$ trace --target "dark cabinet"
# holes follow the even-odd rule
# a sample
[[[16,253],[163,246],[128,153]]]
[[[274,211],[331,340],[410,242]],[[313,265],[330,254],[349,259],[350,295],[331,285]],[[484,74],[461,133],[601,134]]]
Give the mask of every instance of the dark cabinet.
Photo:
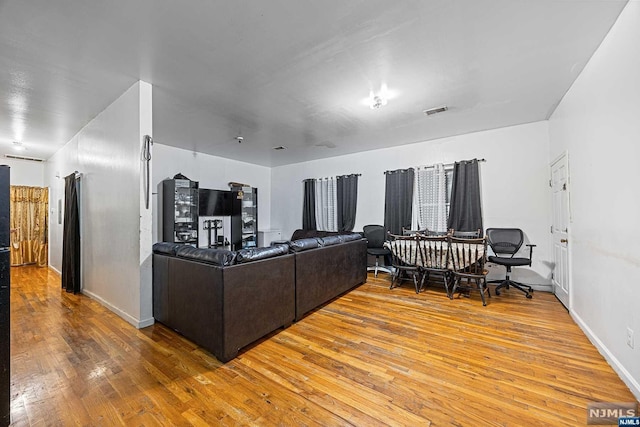
[[[10,385],[10,275],[10,218],[10,168],[5,165],[0,165],[0,426],[4,427],[10,425],[10,404],[11,400]]]
[[[198,245],[198,214],[199,204],[198,197],[199,193],[198,188],[198,182],[185,179],[167,179],[162,182],[158,193],[161,199],[159,204],[162,208],[162,241]]]
[[[235,187],[231,186],[232,200],[231,235],[231,249],[236,250],[244,248],[256,247],[258,238],[258,195],[257,188],[249,187]]]

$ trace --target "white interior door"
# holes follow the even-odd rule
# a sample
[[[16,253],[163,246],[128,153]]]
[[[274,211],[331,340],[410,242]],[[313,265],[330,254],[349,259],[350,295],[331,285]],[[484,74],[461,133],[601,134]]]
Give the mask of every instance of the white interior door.
[[[553,208],[552,223],[553,253],[555,265],[553,273],[553,282],[554,292],[557,297],[564,305],[568,310],[570,307],[570,271],[568,250],[569,240],[569,190],[568,183],[569,179],[568,168],[568,157],[566,152],[551,164],[552,210]]]

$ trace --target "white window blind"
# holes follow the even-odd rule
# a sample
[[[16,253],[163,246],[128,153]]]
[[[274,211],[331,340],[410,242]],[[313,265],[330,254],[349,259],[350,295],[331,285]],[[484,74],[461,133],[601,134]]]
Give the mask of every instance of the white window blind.
[[[315,200],[316,228],[320,231],[338,231],[337,218],[337,213],[336,209],[337,205],[337,197],[336,180],[333,178],[318,179],[315,183]]]
[[[447,174],[443,164],[437,164],[432,166],[417,168],[415,188],[415,205],[417,212],[417,221],[418,229],[427,229],[431,231],[444,232],[447,230],[448,193]]]

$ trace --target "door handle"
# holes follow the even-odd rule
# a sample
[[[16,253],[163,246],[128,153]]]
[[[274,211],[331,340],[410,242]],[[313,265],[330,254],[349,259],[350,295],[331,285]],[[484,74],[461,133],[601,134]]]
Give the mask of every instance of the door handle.
[[[563,243],[568,243],[568,239],[560,239],[560,242]]]

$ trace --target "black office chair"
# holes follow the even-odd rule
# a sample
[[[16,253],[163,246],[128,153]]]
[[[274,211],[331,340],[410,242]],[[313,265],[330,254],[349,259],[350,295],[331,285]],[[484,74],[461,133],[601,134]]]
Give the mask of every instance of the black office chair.
[[[365,239],[367,239],[367,254],[375,257],[375,266],[368,266],[366,271],[374,271],[374,277],[377,277],[378,269],[387,273],[391,273],[391,270],[387,267],[380,266],[379,259],[382,256],[386,266],[387,262],[391,255],[391,251],[384,247],[385,237],[385,228],[381,225],[367,225],[363,227],[363,234]]]
[[[533,248],[537,245],[527,244],[529,251],[529,258],[519,257],[514,257],[522,245],[524,240],[524,235],[521,229],[513,228],[490,228],[486,230],[488,244],[496,256],[488,256],[489,262],[505,266],[506,268],[506,278],[503,280],[493,280],[488,283],[500,283],[495,290],[496,295],[500,295],[500,288],[506,288],[513,287],[523,292],[528,299],[532,298],[533,289],[528,285],[510,280],[511,268],[519,266],[531,266]]]

